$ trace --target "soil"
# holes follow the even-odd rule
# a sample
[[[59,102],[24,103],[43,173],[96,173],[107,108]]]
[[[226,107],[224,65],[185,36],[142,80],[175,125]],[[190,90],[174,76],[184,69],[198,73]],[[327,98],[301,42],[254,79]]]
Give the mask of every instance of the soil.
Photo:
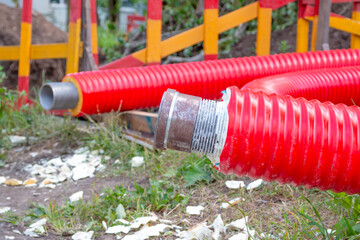
[[[19,45],[20,41],[21,17],[21,9],[7,7],[6,5],[0,4],[0,21],[1,25],[0,32],[0,46],[15,45]],[[65,59],[51,59],[47,60],[31,60],[30,88],[41,85],[43,80],[60,81],[65,73]],[[38,13],[33,11],[32,16],[32,44],[58,43],[67,42],[67,33],[64,32],[45,19],[45,17]],[[11,89],[15,89],[17,85],[18,66],[18,62],[10,61],[4,61],[0,63],[4,68],[7,78],[2,84]]]

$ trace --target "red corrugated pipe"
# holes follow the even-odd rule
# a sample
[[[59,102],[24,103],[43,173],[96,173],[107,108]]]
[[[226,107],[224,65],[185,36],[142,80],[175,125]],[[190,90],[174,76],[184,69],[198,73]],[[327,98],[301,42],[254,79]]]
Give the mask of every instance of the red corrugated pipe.
[[[268,94],[275,93],[282,96],[289,95],[295,98],[302,97],[309,100],[316,99],[321,102],[330,101],[335,104],[339,103],[343,103],[347,105],[360,105],[360,67],[347,67],[343,68],[322,70],[316,70],[288,73],[279,75],[275,75],[255,80],[252,81],[241,88],[242,90],[249,89],[253,91],[261,91]]]
[[[76,107],[71,111],[73,116],[108,112],[119,109],[124,110],[147,108],[159,106],[162,94],[169,87],[185,93],[212,99],[220,98],[220,91],[229,86],[235,85],[240,87],[252,80],[271,75],[295,71],[316,69],[335,68],[346,66],[355,66],[360,65],[360,50],[339,50],[284,54],[256,57],[250,57],[209,61],[158,66],[142,67],[125,69],[90,72],[84,72],[67,75],[63,81],[73,83],[77,88],[79,100]],[[45,97],[40,93],[40,100],[45,99],[50,101],[58,94],[53,91],[46,91],[54,95]],[[55,106],[51,101],[48,106]]]
[[[155,137],[155,147],[163,149],[170,148],[177,149],[181,146],[183,151],[192,151],[207,154],[219,171],[228,174],[232,173],[240,176],[247,175],[253,178],[262,178],[267,181],[275,181],[297,185],[304,185],[309,188],[316,187],[323,190],[330,189],[336,191],[344,191],[348,193],[360,193],[360,108],[356,106],[347,106],[343,104],[335,105],[329,102],[322,103],[316,100],[309,101],[302,98],[295,99],[290,96],[269,95],[262,92],[254,92],[250,90],[240,90],[236,87],[231,87],[224,93],[222,102],[197,99],[192,98],[192,108],[181,106],[185,103],[190,104],[186,100],[189,96],[169,91],[165,92],[160,110]],[[177,128],[183,121],[187,121],[187,126],[193,126],[191,133],[186,132],[185,138],[182,133],[174,134]]]

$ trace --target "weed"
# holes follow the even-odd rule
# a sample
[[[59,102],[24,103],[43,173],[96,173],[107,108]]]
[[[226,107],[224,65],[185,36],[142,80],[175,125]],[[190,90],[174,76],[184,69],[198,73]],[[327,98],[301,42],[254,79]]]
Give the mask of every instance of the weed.
[[[292,47],[288,45],[288,41],[286,40],[282,40],[281,42],[280,40],[279,47],[279,51],[282,53],[287,53],[288,51],[288,50]]]

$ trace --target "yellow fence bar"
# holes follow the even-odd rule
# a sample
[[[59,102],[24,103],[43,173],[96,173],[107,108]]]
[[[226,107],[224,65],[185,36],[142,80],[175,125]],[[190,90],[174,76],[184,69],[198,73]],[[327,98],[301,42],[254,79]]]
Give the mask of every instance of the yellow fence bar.
[[[71,0],[70,3],[69,27],[68,42],[68,46],[66,66],[66,74],[78,72],[79,59],[80,53],[80,43],[81,21],[81,0]]]
[[[20,48],[19,46],[0,46],[0,61],[14,61],[19,60]]]
[[[68,48],[68,44],[66,43],[58,43],[56,44],[46,44],[32,45],[31,48],[31,53],[30,58],[33,59],[49,59],[66,58],[67,56]]]
[[[199,25],[199,26],[183,32],[177,35],[167,39],[161,42],[161,57],[165,57],[172,54],[182,50],[183,49],[198,43],[204,40],[203,35],[204,28],[203,25]],[[245,23],[254,19],[259,15],[257,14],[258,2],[255,2],[225,15],[220,17],[219,16],[218,29],[218,33],[221,33],[233,28],[243,23]]]
[[[353,5],[352,19],[355,21],[359,22],[360,20],[360,3],[358,2],[354,2]],[[350,45],[352,49],[360,49],[360,36],[358,35],[352,34],[351,37],[351,45]]]
[[[272,13],[272,8],[267,8],[259,7],[258,10],[258,20],[257,33],[256,50],[256,54],[259,56],[270,55],[271,39],[271,33]]]
[[[360,22],[355,21],[351,19],[343,17],[340,17],[330,16],[329,26],[336,29],[347,32],[352,34],[359,35],[360,31]],[[314,19],[314,17],[310,16],[304,18],[312,22]]]

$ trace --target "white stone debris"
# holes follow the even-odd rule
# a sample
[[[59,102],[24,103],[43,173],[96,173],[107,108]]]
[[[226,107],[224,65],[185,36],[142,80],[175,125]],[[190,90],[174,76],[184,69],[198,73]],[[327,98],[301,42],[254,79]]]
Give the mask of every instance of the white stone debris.
[[[26,141],[26,137],[24,136],[13,135],[9,136],[9,137],[11,144],[15,145],[25,143]]]
[[[73,179],[75,181],[89,177],[93,177],[96,171],[99,172],[103,171],[107,168],[101,163],[102,158],[106,158],[108,156],[101,156],[97,154],[103,154],[103,150],[98,150],[90,152],[87,147],[83,147],[75,150],[73,155],[63,159],[60,157],[53,158],[48,160],[44,159],[40,160],[39,163],[34,165],[30,164],[25,166],[24,170],[31,173],[31,175],[35,176],[39,176],[42,180],[40,181],[39,188],[54,188],[58,184],[67,180]]]
[[[227,203],[221,203],[221,204],[220,208],[225,209],[226,209],[231,205],[235,205],[240,202],[245,201],[245,198],[236,198],[231,200],[230,199],[229,203],[225,202]]]
[[[158,236],[166,230],[168,229],[172,229],[173,228],[172,226],[160,223],[161,224],[159,224],[152,226],[149,227],[145,226],[140,230],[139,231],[134,233],[135,234],[125,236],[122,240],[143,240],[151,238],[149,237],[154,237]]]
[[[44,218],[42,218],[29,226],[29,228],[25,230],[24,234],[27,236],[32,237],[38,237],[46,232],[45,231],[44,225],[46,224],[47,220]]]
[[[112,234],[125,233],[125,234],[129,233],[131,229],[129,228],[131,227],[120,225],[114,225],[116,226],[109,227],[106,231],[107,234]]]
[[[93,231],[85,232],[81,231],[79,232],[78,232],[73,235],[72,236],[72,240],[91,240],[94,233]]]
[[[5,239],[7,239],[12,240],[16,238],[13,236],[6,236],[5,234]]]
[[[83,191],[79,191],[74,193],[69,197],[70,202],[75,202],[81,200],[79,199],[83,199]]]
[[[159,219],[159,222],[162,223],[168,224],[172,224],[172,221],[171,220],[163,219]]]
[[[119,204],[116,209],[116,216],[120,219],[122,219],[126,217],[126,214],[124,206],[121,204]]]
[[[102,225],[105,231],[108,229],[107,224],[105,221],[102,221]]]
[[[28,154],[33,158],[34,158],[40,153],[36,152],[32,152]]]
[[[18,234],[21,235],[23,234],[18,230],[13,230],[13,232]]]
[[[43,218],[39,220],[29,226],[31,228],[37,228],[41,227],[46,224],[47,220],[46,218]]]
[[[191,215],[200,215],[202,210],[204,210],[204,207],[200,205],[198,206],[187,206],[186,208],[186,212]]]
[[[72,170],[73,174],[73,177],[72,175],[73,180],[77,181],[77,180],[86,178],[90,177],[90,178],[94,176],[95,168],[95,167],[90,165],[86,163],[82,163],[78,165]]]
[[[48,161],[43,165],[47,166],[52,165],[56,167],[60,167],[65,165],[66,163],[63,162],[60,157],[56,157],[58,158],[54,158]]]
[[[155,222],[159,219],[158,218],[157,216],[149,216],[147,217],[142,217],[138,218],[131,222],[131,225],[129,227],[132,229],[137,229],[141,226],[146,224],[150,222]]]
[[[106,170],[106,166],[102,164],[100,164],[96,167],[96,171],[100,172],[104,172]]]
[[[249,184],[248,183],[247,190],[251,190],[257,188],[262,185],[263,181],[262,179],[258,179],[254,181]]]
[[[117,219],[113,222],[117,223],[118,222],[124,225],[130,225],[130,222],[124,219]]]
[[[6,180],[7,179],[3,176],[0,176],[0,184],[3,184]]]
[[[11,210],[11,208],[9,207],[0,207],[0,214],[3,214]]]
[[[140,156],[135,156],[137,157],[133,157],[131,160],[131,166],[134,167],[139,167],[144,164],[144,157]]]
[[[236,181],[232,180],[230,181],[226,181],[225,184],[228,188],[233,189],[239,189],[241,187],[245,187],[245,183],[242,181]]]
[[[24,231],[24,235],[31,237],[39,237],[39,235],[33,231],[35,230],[33,229],[27,229]]]
[[[255,231],[253,230],[251,230],[248,232],[245,231],[232,236],[232,237],[229,238],[229,240],[248,240],[250,236],[250,239],[253,239],[254,234],[255,236]]]
[[[204,222],[194,227],[189,229],[188,231],[183,231],[177,234],[178,237],[180,237],[180,239],[193,240],[191,239],[204,240],[212,239],[212,235],[213,233],[206,224],[206,222]]]
[[[225,225],[224,230],[225,234],[227,230],[245,230],[247,227],[246,223],[248,222],[248,218],[247,216],[243,218],[242,218]]]
[[[222,219],[220,213],[216,218],[211,226],[214,230],[214,234],[213,232],[212,236],[214,240],[219,240],[220,238],[221,233],[224,231],[224,223]]]
[[[65,159],[67,164],[72,167],[75,167],[85,162],[86,162],[87,156],[87,154],[75,154]]]

